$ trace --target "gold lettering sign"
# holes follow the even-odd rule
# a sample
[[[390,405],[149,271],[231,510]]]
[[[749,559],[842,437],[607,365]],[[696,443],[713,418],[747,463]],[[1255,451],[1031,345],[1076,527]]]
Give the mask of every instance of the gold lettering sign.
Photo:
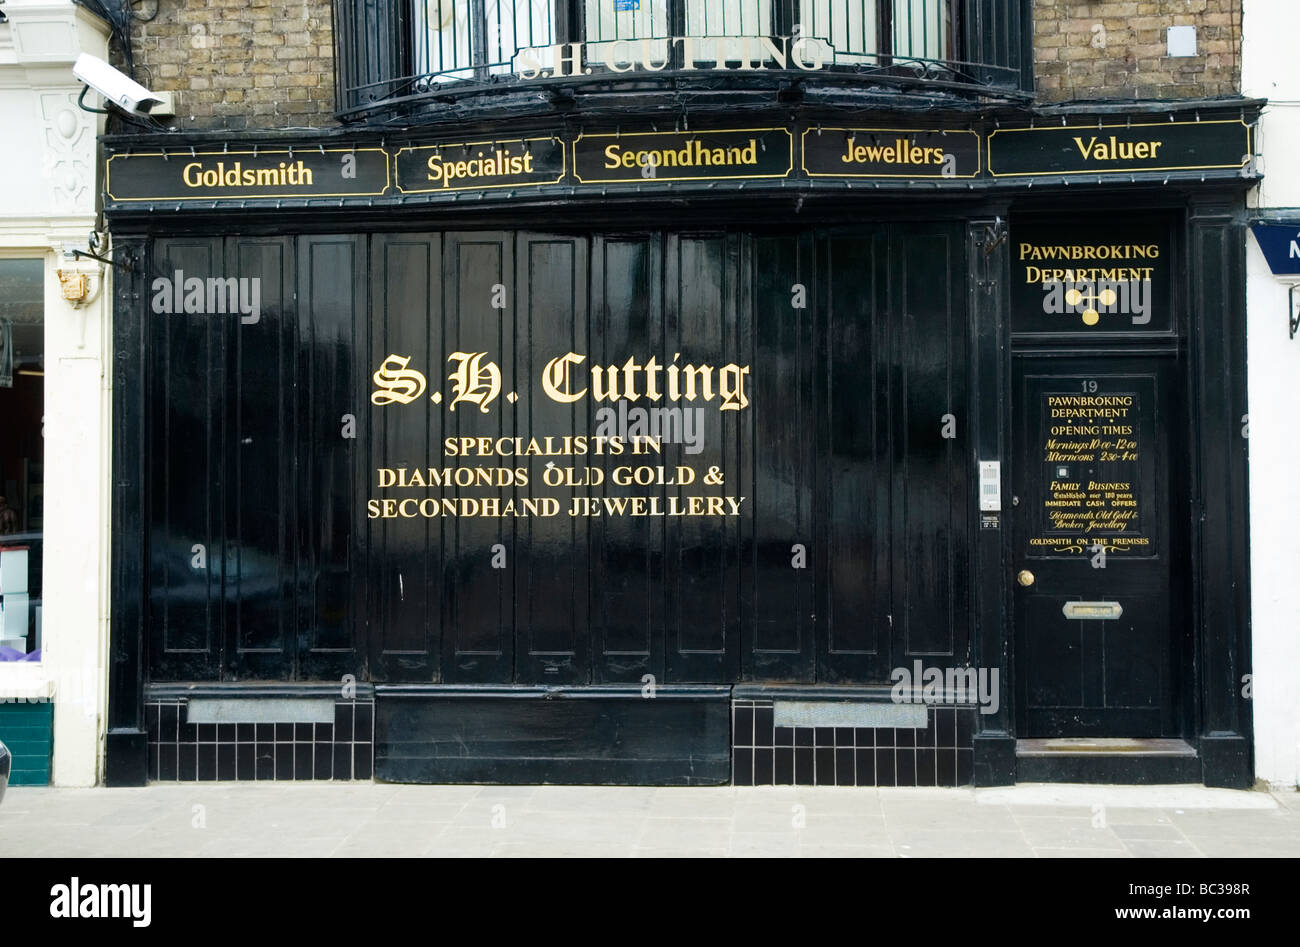
[[[705,129],[697,132],[636,132],[581,134],[573,143],[573,175],[579,183],[629,183],[645,185],[668,182],[774,178],[788,177],[793,165],[793,139],[788,129],[781,128]]]
[[[565,175],[565,145],[557,138],[548,136],[526,139],[458,142],[402,147],[395,155],[397,189],[404,194],[435,193],[506,188],[520,188],[559,183]]]
[[[1227,170],[1245,167],[1252,159],[1251,128],[1241,119],[1215,119],[1200,121],[1133,122],[1129,120],[1107,123],[1098,119],[1089,124],[1042,125],[1026,128],[997,128],[988,135],[988,164],[993,177],[1185,171]]]
[[[802,169],[809,177],[851,178],[976,178],[982,171],[982,148],[979,134],[969,130],[859,128],[819,127],[804,129],[801,138]]]
[[[265,198],[349,197],[382,196],[390,187],[390,158],[386,149],[375,147],[324,148],[307,146],[244,150],[192,151],[189,147],[175,152],[147,152],[110,155],[106,164],[106,191],[110,200],[118,202],[175,200],[179,201],[238,200]]]

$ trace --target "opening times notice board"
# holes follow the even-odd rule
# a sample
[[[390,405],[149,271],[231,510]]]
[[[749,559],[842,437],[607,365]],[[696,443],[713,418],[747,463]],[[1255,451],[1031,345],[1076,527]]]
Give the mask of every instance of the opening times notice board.
[[[1128,377],[1121,379],[1056,379],[1054,384],[1044,384],[1038,393],[1039,425],[1034,449],[1039,452],[1042,481],[1036,498],[1039,527],[1029,539],[1029,554],[1074,556],[1102,551],[1146,556],[1155,554],[1146,504],[1153,493],[1154,461],[1153,427],[1154,387],[1150,379]]]

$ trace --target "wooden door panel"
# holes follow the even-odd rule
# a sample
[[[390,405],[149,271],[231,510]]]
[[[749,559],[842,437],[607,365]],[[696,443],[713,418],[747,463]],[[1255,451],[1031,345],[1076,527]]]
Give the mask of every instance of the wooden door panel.
[[[370,422],[365,426],[370,438],[364,472],[368,499],[441,497],[441,490],[396,490],[380,487],[378,469],[438,470],[445,422],[428,389],[414,403],[378,405],[371,402],[371,375],[393,355],[406,359],[408,368],[426,375],[429,387],[437,391],[446,357],[441,234],[412,234],[372,237],[370,268],[371,319],[369,329],[370,361],[362,368],[365,399],[360,408]],[[448,603],[448,570],[442,553],[452,526],[442,518],[367,517],[368,643],[372,672],[376,681],[432,682],[441,679],[440,646],[450,611]]]
[[[223,544],[225,539],[222,484],[219,474],[226,431],[224,396],[227,325],[202,313],[184,313],[171,284],[176,277],[205,279],[224,276],[225,263],[221,238],[182,238],[156,241],[153,253],[153,277],[166,283],[151,282],[151,310],[147,313],[150,386],[147,420],[149,491],[148,639],[151,680],[218,680],[222,674]],[[158,289],[172,294],[170,300],[158,300]]]
[[[665,681],[665,523],[662,517],[599,516],[590,519],[591,565],[591,627],[594,681],[601,683],[640,682],[646,673]],[[662,360],[664,332],[663,309],[664,236],[660,234],[594,236],[592,243],[590,353],[592,362],[606,366],[635,355],[643,358],[652,353]],[[601,471],[603,482],[589,493],[598,500],[624,493],[612,485],[611,476],[624,459],[607,454],[588,458],[588,465]],[[605,403],[589,405],[589,428],[599,434],[605,422],[617,422],[617,409]]]
[[[293,550],[298,511],[293,459],[295,451],[294,376],[297,322],[295,264],[292,238],[231,238],[226,239],[226,275],[233,280],[258,280],[261,312],[245,316],[239,313],[209,316],[225,324],[230,345],[227,353],[226,400],[228,411],[228,436],[225,443],[225,599],[226,669],[231,679],[291,679],[296,677],[298,652],[294,644],[291,599],[295,579]]]
[[[809,234],[753,237],[746,245],[743,267],[740,337],[744,364],[752,366],[751,403],[742,418],[739,474],[752,471],[749,507],[741,521],[741,600],[745,663],[744,678],[808,682],[815,680],[817,535],[814,518],[817,494],[815,478],[816,399],[814,329],[817,289],[813,271],[813,245]]]
[[[586,455],[555,458],[497,458],[497,463],[530,468],[529,486],[501,492],[518,503],[544,497],[558,503],[559,514],[550,516],[527,515],[515,521],[515,575],[516,682],[586,684],[591,678],[590,621],[588,611],[590,567],[588,520],[570,515],[570,492],[548,489],[541,480],[547,463],[573,470],[573,480],[583,482],[589,462]],[[518,342],[514,367],[502,370],[519,396],[519,402],[501,401],[500,410],[515,413],[519,435],[532,438],[582,436],[588,433],[589,404],[577,402],[568,404],[543,396],[543,374],[548,361],[570,352],[588,352],[588,242],[586,238],[525,233],[517,238],[516,269]]]
[[[340,679],[348,672],[364,680],[366,660],[357,626],[366,616],[365,558],[360,543],[364,534],[367,486],[374,473],[367,470],[364,433],[367,429],[369,378],[364,368],[369,348],[363,336],[366,314],[366,239],[351,235],[326,235],[299,238],[297,271],[299,279],[295,401],[297,436],[293,469],[298,511],[296,544],[295,627],[300,676],[306,679]]]
[[[486,370],[488,361],[496,364],[504,379],[512,376],[516,357],[517,289],[514,272],[514,237],[507,232],[447,233],[443,241],[443,279],[446,334],[442,361],[430,371],[430,386],[442,394],[443,437],[512,437],[519,432],[503,388],[485,410],[477,401],[458,401],[452,372],[481,355],[480,369]],[[449,611],[443,635],[443,679],[450,682],[507,682],[513,680],[515,664],[515,629],[516,525],[510,517],[457,516],[444,525],[444,590],[448,597]],[[493,463],[493,457],[446,458],[449,466],[476,462]],[[504,291],[506,307],[494,305]],[[470,360],[450,361],[458,352]],[[427,456],[443,457],[439,448]],[[507,558],[502,568],[500,554]]]

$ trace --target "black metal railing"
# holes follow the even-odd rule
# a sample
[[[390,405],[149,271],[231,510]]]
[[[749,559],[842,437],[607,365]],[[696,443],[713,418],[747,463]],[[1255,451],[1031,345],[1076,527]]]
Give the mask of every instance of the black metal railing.
[[[966,47],[998,48],[1006,59],[1023,45],[1014,35],[992,47],[979,32],[983,20],[1019,30],[1028,17],[979,16],[989,4],[1025,10],[1029,0],[408,0],[386,5],[369,0],[336,0],[340,114],[347,119],[431,94],[441,95],[494,83],[578,78],[609,79],[627,73],[691,72],[722,67],[842,72],[881,77],[887,74],[952,85],[1020,87],[1019,63],[988,62],[968,54]]]

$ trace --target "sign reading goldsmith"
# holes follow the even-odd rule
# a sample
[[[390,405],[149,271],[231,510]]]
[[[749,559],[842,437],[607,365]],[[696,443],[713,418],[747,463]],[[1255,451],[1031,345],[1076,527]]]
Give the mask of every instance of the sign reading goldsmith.
[[[380,196],[390,187],[389,153],[378,147],[341,148],[190,151],[115,154],[108,158],[106,169],[106,192],[111,200],[121,202],[137,201]]]
[[[804,172],[811,177],[864,178],[976,178],[982,173],[980,135],[973,131],[910,130],[871,128],[819,128],[806,129],[802,136],[802,164]]]
[[[579,183],[644,183],[658,181],[782,178],[788,176],[793,166],[793,136],[786,128],[755,128],[688,132],[663,132],[581,135],[573,142],[573,173]]]
[[[995,177],[1211,170],[1243,168],[1251,158],[1250,127],[1240,120],[1195,121],[1074,125],[994,130],[989,136],[989,171]]]
[[[559,138],[548,136],[518,140],[465,142],[402,147],[395,155],[397,189],[403,193],[421,193],[498,188],[516,188],[559,183],[565,175],[565,145]]]

